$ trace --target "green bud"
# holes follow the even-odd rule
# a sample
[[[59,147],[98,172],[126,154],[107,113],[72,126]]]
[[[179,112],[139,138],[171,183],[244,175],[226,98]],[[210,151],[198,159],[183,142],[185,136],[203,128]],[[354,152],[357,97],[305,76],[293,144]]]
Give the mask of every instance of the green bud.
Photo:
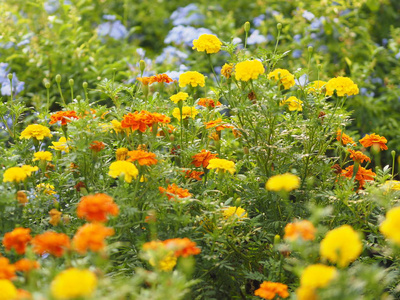
[[[245,32],[249,32],[250,28],[250,24],[247,20],[247,22],[245,22],[244,27]]]
[[[275,235],[274,240],[274,245],[276,245],[280,243],[281,242],[281,238],[280,235]]]
[[[69,85],[72,87],[74,84],[74,79],[69,79]]]
[[[282,24],[280,23],[277,24],[277,29],[280,31],[282,28]]]
[[[56,82],[59,83],[61,82],[61,75],[59,74],[57,74],[55,78]]]
[[[51,85],[50,82],[46,81],[48,82],[45,82],[45,88],[48,89],[49,89]]]
[[[145,69],[145,67],[146,65],[144,60],[140,60],[139,64],[140,66],[140,71],[143,73]]]
[[[78,102],[82,100],[82,98],[79,94],[78,96],[77,94],[76,99]]]
[[[391,153],[392,158],[394,159],[396,155],[396,151],[394,150],[392,150]]]
[[[308,52],[311,53],[313,52],[313,47],[311,46],[308,47]]]
[[[11,74],[10,72],[7,76],[8,79],[11,80],[12,80],[13,76],[12,72]]]
[[[83,82],[83,84],[82,85],[85,90],[88,86],[88,83],[87,82]]]
[[[240,207],[241,203],[241,198],[237,198],[235,201],[235,207]]]

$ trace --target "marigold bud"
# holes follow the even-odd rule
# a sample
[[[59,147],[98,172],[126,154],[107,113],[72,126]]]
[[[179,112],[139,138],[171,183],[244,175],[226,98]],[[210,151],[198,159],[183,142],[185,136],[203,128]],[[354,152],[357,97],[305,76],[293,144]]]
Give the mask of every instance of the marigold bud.
[[[244,27],[245,32],[249,32],[250,30],[250,22],[246,21],[248,22],[245,22]]]
[[[88,86],[88,83],[87,82],[83,82],[82,86],[85,90]]]
[[[140,71],[143,73],[145,69],[145,67],[146,65],[144,60],[140,60],[139,64],[140,66]]]
[[[61,75],[59,74],[57,74],[55,78],[56,82],[59,83],[61,82]]]
[[[69,79],[69,85],[72,87],[74,84],[74,79],[70,78],[72,79]]]
[[[13,76],[12,72],[11,74],[10,72],[7,76],[8,79],[11,80],[12,80]]]
[[[282,28],[282,24],[280,23],[277,24],[277,29],[280,31]]]

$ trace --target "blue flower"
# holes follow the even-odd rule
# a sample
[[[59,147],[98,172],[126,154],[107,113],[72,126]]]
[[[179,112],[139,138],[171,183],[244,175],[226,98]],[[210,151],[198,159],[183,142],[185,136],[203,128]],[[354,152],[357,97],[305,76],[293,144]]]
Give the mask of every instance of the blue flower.
[[[184,44],[188,46],[192,46],[193,44],[192,45],[193,40],[198,38],[200,35],[205,34],[212,34],[212,33],[209,29],[203,28],[195,28],[191,26],[186,26],[178,25],[170,30],[167,36],[164,41],[165,44],[174,43],[180,45]]]
[[[264,21],[266,17],[263,13],[262,15],[258,15],[260,16],[254,18],[253,21],[253,23],[255,27],[259,27],[262,23],[262,21]]]
[[[116,20],[116,16],[114,15],[103,15],[103,19],[105,20],[112,21]]]
[[[60,6],[60,1],[58,0],[49,0],[44,3],[44,8],[48,14],[52,14],[58,10]],[[69,0],[64,0],[64,5],[71,5],[71,1]]]
[[[137,47],[136,52],[141,58],[145,57],[145,55],[146,51],[142,48],[138,48]]]
[[[295,79],[296,86],[297,85],[301,86],[303,87],[307,85],[309,81],[308,80],[308,75],[306,74],[304,74],[297,79]]]
[[[168,65],[176,61],[180,63],[184,62],[187,58],[188,54],[185,53],[172,46],[167,46],[167,47],[163,49],[163,51],[155,60],[156,63],[161,64],[165,61]]]
[[[309,21],[312,21],[315,17],[316,16],[312,13],[306,10],[305,10],[302,15],[302,17]]]
[[[323,29],[323,21],[325,21],[325,18],[323,17],[319,17],[321,18],[317,18],[310,24],[310,28],[314,30],[321,29]]]
[[[292,57],[295,58],[300,58],[302,55],[302,50],[297,49],[292,52]]]
[[[186,65],[181,64],[179,70],[180,71],[168,71],[164,73],[167,74],[171,79],[175,80],[179,80],[179,77],[180,75],[188,70],[188,67],[184,66]]]
[[[260,34],[259,30],[254,30],[252,34],[248,37],[247,42],[248,45],[252,45],[259,44],[267,42],[267,38],[264,36]]]
[[[395,56],[396,59],[400,59],[400,50]]]
[[[198,7],[196,4],[192,3],[193,4],[190,4],[185,7],[180,7],[173,12],[170,17],[174,26],[183,25],[199,25],[203,24],[205,17],[201,14],[196,11],[198,11]]]
[[[18,79],[15,73],[13,73],[12,85],[13,89],[13,94],[15,95],[20,93],[24,88],[25,83],[18,80]],[[11,90],[10,81],[7,77],[5,81],[4,79],[2,82],[1,89],[1,94],[4,96],[11,96]]]
[[[103,23],[98,26],[97,31],[99,36],[110,36],[110,37],[118,40],[121,39],[125,38],[128,34],[126,27],[122,24],[120,20],[116,20],[118,21],[111,22],[107,22]]]
[[[293,36],[294,41],[298,43],[301,41],[302,35],[300,34],[295,34],[297,35]]]

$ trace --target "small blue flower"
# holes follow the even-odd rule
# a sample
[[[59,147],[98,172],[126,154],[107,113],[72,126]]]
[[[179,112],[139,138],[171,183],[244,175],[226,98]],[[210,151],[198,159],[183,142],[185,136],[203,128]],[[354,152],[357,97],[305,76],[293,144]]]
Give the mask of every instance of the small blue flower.
[[[170,19],[174,21],[172,22],[174,26],[183,25],[202,25],[204,22],[205,17],[201,14],[198,11],[198,7],[196,4],[192,3],[193,4],[190,4],[185,7],[180,7],[171,14]]]
[[[167,47],[163,49],[163,51],[155,60],[156,63],[161,64],[165,62],[169,64],[173,63],[174,61],[178,61],[178,63],[182,63],[183,62],[187,59],[188,55],[188,54],[185,53],[172,46],[167,46]]]
[[[301,34],[297,34],[293,36],[294,41],[298,43],[301,41],[302,35]]]
[[[296,58],[300,58],[302,55],[302,50],[297,49],[292,52],[292,57],[298,59]]]
[[[141,58],[145,57],[145,55],[146,51],[142,48],[138,48],[137,47],[136,52]]]
[[[395,56],[396,59],[400,59],[400,50]]]
[[[301,86],[303,87],[307,85],[309,81],[308,80],[308,75],[306,74],[304,74],[297,79],[295,79],[296,86],[297,85]]]
[[[110,37],[118,40],[121,39],[125,38],[128,34],[126,27],[122,24],[120,20],[116,20],[118,21],[111,22],[107,22],[103,23],[98,26],[97,31],[99,36],[110,36]]]
[[[13,89],[13,94],[16,95],[20,93],[20,92],[24,90],[24,87],[25,83],[18,80],[18,79],[15,73],[13,73],[12,85]],[[10,82],[8,78],[2,82],[1,90],[1,94],[4,96],[11,96],[11,89]]]
[[[248,45],[252,45],[259,44],[267,42],[267,38],[264,36],[260,34],[259,30],[254,30],[252,34],[248,37],[247,42]]]
[[[316,16],[312,13],[306,10],[305,10],[302,15],[302,17],[309,21],[312,21],[315,17]]]
[[[193,40],[198,38],[200,35],[205,34],[212,34],[212,33],[209,29],[203,28],[195,28],[191,26],[186,26],[178,25],[170,30],[167,36],[164,41],[165,44],[174,43],[180,45],[184,44],[191,47],[193,44]]]
[[[112,21],[116,20],[116,16],[114,15],[103,15],[103,19],[105,20]]]
[[[255,27],[259,27],[262,23],[262,21],[264,21],[266,17],[263,13],[262,15],[258,15],[260,16],[254,18],[253,21],[253,23]]]

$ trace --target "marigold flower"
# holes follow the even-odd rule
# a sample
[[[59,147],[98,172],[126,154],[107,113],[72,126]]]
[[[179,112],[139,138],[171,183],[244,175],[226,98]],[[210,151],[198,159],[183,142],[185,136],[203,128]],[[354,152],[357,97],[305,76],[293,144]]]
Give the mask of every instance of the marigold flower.
[[[216,53],[220,51],[222,44],[222,42],[215,35],[209,34],[201,34],[198,39],[193,40],[193,45],[192,49],[196,49],[199,52],[205,52],[208,54]]]
[[[198,112],[196,108],[187,106],[183,106],[185,107],[182,107],[182,116],[179,108],[174,108],[172,115],[179,120],[183,119],[189,118],[193,118],[193,120],[198,113]]]
[[[52,137],[52,134],[50,133],[50,129],[44,126],[37,124],[30,124],[32,125],[28,125],[26,129],[21,132],[20,140],[21,139],[25,139],[34,138],[37,140],[42,140],[46,137]]]
[[[333,263],[337,263],[341,267],[346,267],[351,262],[358,258],[362,251],[362,244],[360,238],[358,234],[351,226],[347,225],[343,225],[328,232],[325,237],[320,244],[320,253],[321,257],[328,260]]]
[[[206,129],[215,128],[216,131],[222,131],[223,129],[230,128],[235,128],[231,125],[229,125],[224,122],[220,117],[219,119],[212,121],[211,121],[204,123],[206,125]]]
[[[140,112],[137,111],[133,113],[129,113],[123,117],[121,124],[121,129],[129,128],[133,131],[138,130],[142,132],[145,132],[147,128],[151,127],[157,123],[170,123],[170,118],[162,114],[156,113],[151,113],[144,110]]]
[[[316,230],[312,223],[310,221],[306,220],[302,220],[296,222],[287,224],[285,228],[285,232],[284,239],[292,241],[296,240],[300,238],[304,240],[309,240],[311,241],[315,239],[315,236]]]
[[[147,86],[151,83],[150,80],[151,82],[151,77],[137,77],[136,79],[142,83],[143,85]]]
[[[99,141],[94,141],[90,144],[89,149],[90,149],[94,152],[99,152],[105,148],[105,144],[103,142]]]
[[[102,251],[106,245],[104,241],[106,237],[114,235],[114,231],[112,228],[106,227],[101,223],[88,223],[79,228],[76,233],[73,239],[73,248],[78,252],[82,254],[86,253],[89,250],[96,252]]]
[[[17,300],[29,300],[33,299],[31,293],[27,291],[22,289],[18,289],[17,292]]]
[[[232,217],[233,216],[235,216],[235,220],[236,218],[240,220],[248,217],[247,211],[244,209],[240,207],[231,206],[224,209],[223,210],[223,215],[225,219],[228,219]]]
[[[210,109],[212,108],[216,108],[214,107],[219,106],[223,105],[218,101],[210,98],[200,98],[197,104],[200,106],[202,106]]]
[[[215,158],[214,158],[209,161],[207,168],[208,169],[216,169],[217,171],[221,171],[225,173],[227,171],[233,175],[236,171],[235,164],[233,161],[230,161],[225,159]]]
[[[357,95],[359,92],[358,86],[349,78],[339,76],[339,77],[331,79],[326,83],[325,87],[327,96],[332,96],[336,90],[336,92],[337,96],[342,97],[346,95],[349,96],[353,95]]]
[[[150,79],[149,84],[152,84],[156,82],[159,83],[169,83],[173,82],[173,78],[172,80],[167,74],[156,74],[158,75],[151,76]]]
[[[28,177],[32,175],[32,173],[38,171],[38,167],[37,166],[23,165],[22,167],[21,165],[21,169],[24,173],[25,172]]]
[[[116,151],[116,159],[119,160],[126,160],[129,150],[127,148],[121,147],[123,148],[118,148]]]
[[[28,165],[25,165],[21,167],[12,167],[6,170],[3,175],[3,182],[14,182],[18,183],[25,180],[27,177],[31,176],[32,172],[37,171],[38,167],[37,166],[33,167]]]
[[[226,63],[222,66],[221,73],[224,77],[228,79],[232,76],[233,70],[233,64],[230,64]]]
[[[174,251],[174,255],[177,257],[186,257],[199,254],[201,251],[197,246],[195,242],[192,241],[188,238],[175,238],[171,239],[168,239],[162,242],[165,245],[166,249]]]
[[[168,185],[167,189],[160,187],[159,188],[160,193],[165,194],[166,194],[169,200],[175,199],[177,198],[181,199],[189,197],[193,196],[192,195],[187,189],[185,189],[178,187],[174,182],[172,185]]]
[[[268,75],[268,79],[273,80],[276,82],[278,82],[285,88],[283,89],[288,89],[295,85],[294,75],[289,72],[288,70],[284,69],[275,69],[275,70],[269,73]]]
[[[200,153],[194,155],[192,158],[193,159],[192,164],[196,166],[197,167],[203,166],[203,168],[205,168],[209,165],[209,161],[212,159],[217,158],[218,154],[214,154],[204,149],[202,149]]]
[[[71,122],[73,118],[74,119],[78,119],[79,117],[77,116],[75,111],[58,111],[50,116],[51,120],[50,120],[49,124],[53,124],[59,122],[61,122],[61,125],[67,125],[67,123]]]
[[[351,149],[348,149],[348,152],[350,152],[350,158],[352,158],[354,162],[363,163],[365,161],[371,162],[371,160],[368,156],[364,155],[361,151],[355,151]]]
[[[276,294],[277,295],[282,298],[286,298],[289,297],[288,288],[288,286],[284,284],[280,283],[272,282],[268,281],[264,281],[260,286],[260,288],[256,290],[254,295],[262,298],[271,300],[275,298]]]
[[[27,244],[31,241],[32,237],[30,235],[31,229],[27,228],[17,227],[19,228],[16,228],[12,231],[5,234],[3,240],[3,244],[7,251],[9,251],[14,248],[16,252],[21,255],[25,253]]]
[[[321,93],[323,89],[324,89],[327,82],[325,81],[318,80],[313,82],[308,86],[307,92],[308,94],[313,93]]]
[[[303,110],[302,105],[303,101],[293,96],[292,96],[287,99],[283,100],[280,104],[281,106],[285,105],[289,105],[288,106],[289,111],[301,111]]]
[[[176,94],[175,94],[170,97],[170,101],[171,100],[175,103],[177,104],[179,101],[185,101],[189,96],[189,94],[184,92],[180,92]]]
[[[300,282],[302,287],[314,288],[313,289],[326,287],[335,277],[337,275],[337,271],[335,267],[330,266],[326,266],[322,264],[315,264],[309,266],[304,269],[301,275]]]
[[[67,235],[63,233],[59,233],[52,231],[47,231],[47,232],[35,236],[32,241],[33,249],[34,252],[39,255],[46,253],[53,255],[57,257],[61,257],[64,253],[64,251],[70,248],[70,240]]]
[[[48,151],[41,151],[34,153],[34,157],[33,161],[51,161],[52,159],[52,153]]]
[[[162,271],[166,271],[167,272],[172,270],[175,266],[178,258],[174,255],[174,251],[168,250],[163,242],[159,241],[153,241],[143,244],[143,250],[147,252],[145,257],[148,259],[150,265]]]
[[[235,79],[238,80],[244,81],[248,81],[252,79],[254,80],[258,78],[259,76],[265,72],[265,69],[262,63],[258,60],[248,60],[236,64],[235,69]]]
[[[124,132],[128,137],[131,132],[131,128],[124,128],[122,127],[122,123],[117,120],[112,120],[111,123],[112,127],[116,134]]]
[[[16,271],[27,272],[29,272],[34,269],[38,269],[40,266],[39,262],[38,262],[34,260],[28,260],[30,259],[23,258],[16,262],[14,265],[16,269]]]
[[[386,219],[383,221],[379,227],[381,233],[387,238],[394,243],[398,245],[400,245],[400,207],[395,207],[388,211],[386,215]]]
[[[124,176],[124,178],[125,182],[130,183],[132,182],[132,178],[137,178],[139,172],[135,165],[130,162],[126,161],[116,161],[110,164],[109,171],[108,175],[114,178],[116,178],[120,176]]]
[[[155,160],[156,154],[154,153],[141,150],[136,150],[132,151],[129,151],[128,154],[129,158],[126,160],[131,162],[136,161],[138,161],[139,165],[143,166],[144,165],[148,165],[146,166],[157,164],[158,160],[156,158]]]
[[[180,87],[184,87],[187,85],[189,85],[193,87],[198,87],[196,86],[204,87],[205,85],[205,79],[204,75],[196,71],[187,71],[189,72],[182,73],[179,78],[179,85]]]
[[[52,185],[47,183],[41,183],[36,186],[36,187],[38,191],[47,195],[53,195],[58,193],[54,190],[56,188]]]
[[[28,203],[28,199],[26,194],[23,190],[17,192],[17,196],[16,196],[19,203],[23,205],[27,203]]]
[[[49,222],[51,225],[56,226],[60,223],[61,219],[62,213],[56,209],[51,209],[49,213],[50,217],[50,221]]]
[[[286,174],[277,175],[270,177],[266,184],[266,189],[270,191],[276,191],[274,192],[284,191],[288,192],[293,190],[299,188],[300,184],[300,178],[297,176],[290,173],[284,173]]]
[[[15,272],[16,270],[14,265],[12,264],[10,264],[9,259],[4,257],[0,257],[0,280],[3,279],[12,280],[16,277]]]
[[[346,134],[344,133],[339,129],[336,133],[337,134],[337,138],[336,136],[337,141],[341,142],[344,146],[348,144],[355,145],[357,145],[356,144],[352,138]]]
[[[359,188],[363,187],[365,183],[365,181],[373,181],[376,174],[372,170],[368,170],[360,166],[358,166],[357,174],[356,175],[354,179],[358,181],[359,183]],[[350,179],[353,178],[354,168],[354,166],[352,165],[343,170],[341,175]]]
[[[117,216],[119,212],[119,206],[114,202],[112,197],[106,194],[100,193],[96,193],[98,194],[84,196],[81,198],[77,208],[77,214],[79,218],[84,219],[90,222],[106,222],[109,215]]]
[[[394,180],[387,180],[383,186],[386,190],[399,191],[400,189],[400,181]]]
[[[0,289],[1,293],[0,298],[2,300],[13,300],[17,299],[17,290],[16,288],[10,280],[4,279],[0,279]]]
[[[300,286],[296,291],[296,294],[297,300],[318,300],[318,296],[316,295],[315,290],[314,288],[304,286]]]
[[[60,151],[63,151],[67,153],[69,152],[69,147],[67,143],[67,140],[65,137],[60,137],[60,138],[57,143],[53,141],[52,144],[54,146],[49,146],[49,148]],[[68,139],[69,142],[71,140],[69,139]]]
[[[95,290],[97,286],[97,279],[95,275],[90,271],[86,269],[70,268],[58,274],[54,279],[51,284],[51,292],[53,297],[60,300],[69,299],[85,298],[91,296]]]
[[[183,171],[185,172],[185,177],[187,178],[194,179],[200,181],[203,179],[199,176],[201,176],[205,173],[204,172],[192,170]]]
[[[375,146],[375,145],[381,149],[379,150],[386,150],[389,148],[386,146],[387,140],[385,137],[377,135],[374,133],[370,134],[372,135],[364,135],[366,136],[358,141],[366,148],[368,147]]]

